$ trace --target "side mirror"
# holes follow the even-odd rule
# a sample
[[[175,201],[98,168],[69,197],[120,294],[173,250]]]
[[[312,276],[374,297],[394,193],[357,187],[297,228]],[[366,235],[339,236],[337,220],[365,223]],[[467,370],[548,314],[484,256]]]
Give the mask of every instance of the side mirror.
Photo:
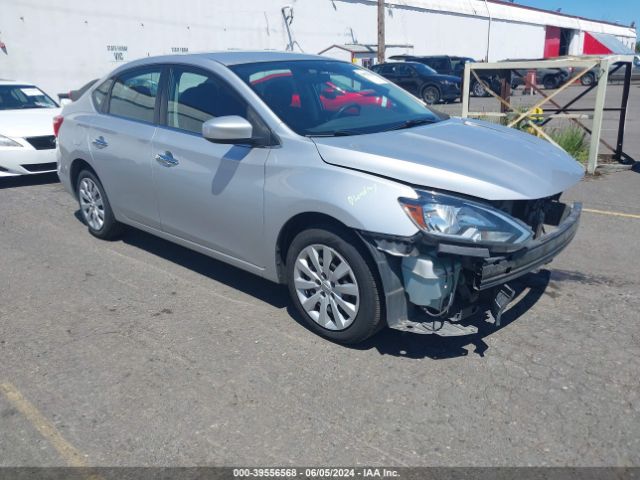
[[[224,116],[210,119],[204,122],[202,126],[202,134],[204,138],[214,143],[227,144],[233,144],[252,143],[253,129],[252,125],[243,117],[232,115],[234,116]]]

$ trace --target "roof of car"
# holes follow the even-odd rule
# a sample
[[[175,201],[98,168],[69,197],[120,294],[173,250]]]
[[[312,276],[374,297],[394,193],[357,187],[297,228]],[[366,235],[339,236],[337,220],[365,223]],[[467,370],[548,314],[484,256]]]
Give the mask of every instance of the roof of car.
[[[266,62],[293,60],[318,60],[322,59],[327,60],[327,57],[315,55],[291,52],[271,51],[223,51],[200,54],[194,54],[204,56],[210,59],[221,63],[228,66],[233,65],[249,63]]]
[[[27,85],[32,86],[33,84],[29,82],[25,82],[13,80],[4,79],[0,79],[0,85]]]
[[[380,66],[393,65],[405,65],[414,66],[425,67],[426,65],[420,62],[414,61],[408,61],[398,62],[390,61],[392,62],[387,62],[374,65],[374,67]]]
[[[276,51],[237,51],[231,50],[227,51],[207,52],[149,57],[131,62],[129,66],[157,63],[166,63],[190,61],[196,63],[200,60],[209,61],[215,61],[226,66],[230,66],[242,64],[265,62],[286,61],[313,60],[336,60],[326,57],[300,53]]]

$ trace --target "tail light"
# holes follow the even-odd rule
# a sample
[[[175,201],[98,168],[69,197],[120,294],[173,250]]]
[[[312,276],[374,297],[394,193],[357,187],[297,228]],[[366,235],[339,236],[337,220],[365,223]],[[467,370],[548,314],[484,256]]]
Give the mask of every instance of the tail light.
[[[58,136],[59,131],[64,119],[62,115],[58,115],[53,118],[53,129],[55,137],[59,137]]]

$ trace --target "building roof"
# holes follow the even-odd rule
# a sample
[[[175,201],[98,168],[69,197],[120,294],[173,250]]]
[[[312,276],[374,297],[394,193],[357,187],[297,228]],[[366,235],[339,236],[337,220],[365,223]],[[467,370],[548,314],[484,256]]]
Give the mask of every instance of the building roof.
[[[439,12],[448,12],[471,16],[490,17],[496,20],[504,20],[531,24],[556,26],[563,28],[602,33],[625,37],[636,37],[636,30],[632,27],[550,11],[499,0],[439,0],[388,0],[388,5],[392,8],[415,8]]]
[[[596,40],[606,47],[612,54],[629,55],[633,55],[636,53],[634,51],[627,47],[614,36],[606,34],[594,32],[588,33],[593,36]]]

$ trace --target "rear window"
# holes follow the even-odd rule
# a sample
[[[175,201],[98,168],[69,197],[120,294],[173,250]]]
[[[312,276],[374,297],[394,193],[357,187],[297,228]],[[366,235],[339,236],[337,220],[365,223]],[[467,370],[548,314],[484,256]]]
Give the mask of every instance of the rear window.
[[[116,80],[112,90],[109,102],[109,113],[118,116],[148,123],[153,123],[154,119],[155,103],[157,94],[161,71],[160,67],[152,69],[138,70],[124,73]]]
[[[113,83],[113,79],[108,79],[98,86],[92,93],[92,99],[96,110],[100,111],[104,111],[105,103],[106,98]]]
[[[390,73],[392,70],[392,65],[384,64],[379,64],[381,65],[376,65],[372,67],[372,70],[377,73],[384,74]]]

